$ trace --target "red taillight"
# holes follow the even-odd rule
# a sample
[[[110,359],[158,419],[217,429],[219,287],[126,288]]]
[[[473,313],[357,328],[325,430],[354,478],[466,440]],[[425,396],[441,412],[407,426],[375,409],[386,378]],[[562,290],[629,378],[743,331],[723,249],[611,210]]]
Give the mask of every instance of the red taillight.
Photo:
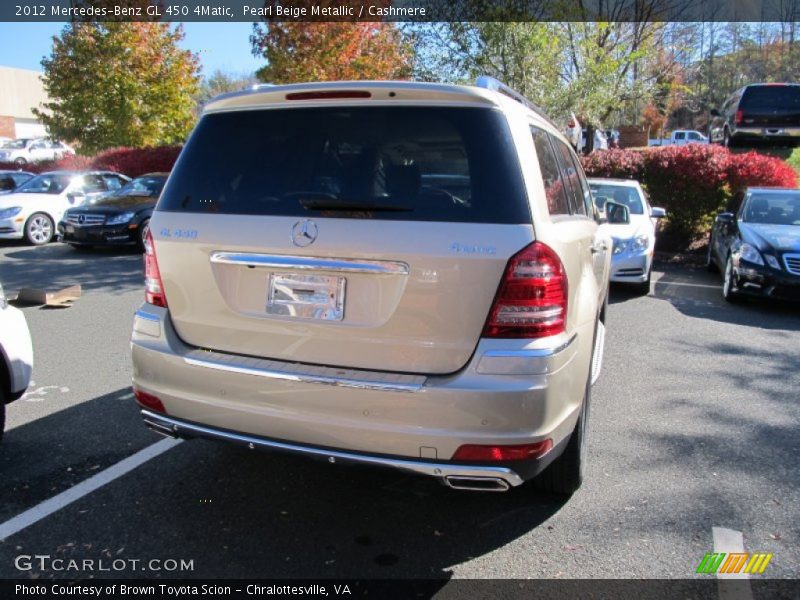
[[[506,446],[474,445],[463,445],[459,447],[453,456],[451,460],[476,461],[491,461],[495,462],[531,459],[539,458],[551,450],[553,446],[551,438],[540,442],[531,444]]]
[[[163,307],[167,307],[167,301],[164,292],[151,231],[147,231],[144,246],[145,251],[144,256],[145,278],[145,298],[148,303]]]
[[[286,100],[309,100],[332,99],[365,99],[371,97],[371,93],[367,91],[318,91],[314,92],[295,92],[286,94]]]
[[[734,122],[736,125],[740,125],[742,123],[744,114],[742,109],[740,109],[735,113]]]
[[[495,338],[534,338],[550,336],[564,332],[567,308],[568,290],[567,276],[560,259],[552,249],[540,242],[534,242],[512,257],[509,261],[485,326],[483,336]]]
[[[144,408],[152,410],[161,413],[166,414],[166,410],[163,404],[159,398],[151,394],[142,391],[134,387],[133,390],[137,403]]]

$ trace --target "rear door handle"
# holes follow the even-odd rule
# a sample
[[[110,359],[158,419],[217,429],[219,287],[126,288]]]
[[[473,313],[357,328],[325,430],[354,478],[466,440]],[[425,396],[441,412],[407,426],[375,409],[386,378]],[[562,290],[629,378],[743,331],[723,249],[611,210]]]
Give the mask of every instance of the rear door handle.
[[[607,250],[607,246],[606,244],[601,242],[602,243],[596,243],[591,245],[590,249],[592,254],[596,254]]]

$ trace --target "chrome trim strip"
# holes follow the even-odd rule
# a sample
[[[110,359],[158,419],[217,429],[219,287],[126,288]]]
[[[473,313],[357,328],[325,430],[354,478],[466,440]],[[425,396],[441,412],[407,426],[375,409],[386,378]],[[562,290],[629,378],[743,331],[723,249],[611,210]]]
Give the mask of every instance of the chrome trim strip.
[[[446,477],[480,478],[495,478],[503,480],[512,487],[520,486],[524,481],[517,473],[507,467],[495,466],[474,466],[443,463],[429,463],[407,459],[356,454],[337,450],[329,450],[276,441],[241,433],[236,433],[187,422],[142,409],[141,415],[148,426],[163,434],[168,431],[172,437],[200,437],[244,445],[251,449],[279,450],[322,458],[333,464],[338,460],[384,467],[388,467],[447,480]]]
[[[140,309],[135,312],[135,317],[140,318],[147,321],[156,322],[160,322],[160,317],[151,313],[149,313]]]
[[[569,347],[577,337],[576,333],[571,338],[562,344],[558,346],[550,348],[514,350],[488,350],[483,353],[482,357],[495,358],[545,358],[552,357],[560,353]]]
[[[215,252],[210,255],[210,262],[217,264],[229,264],[253,267],[283,269],[316,270],[355,273],[392,274],[409,275],[409,265],[403,262],[395,261],[380,261],[281,255],[269,255],[245,253]]]
[[[372,381],[354,378],[340,378],[328,376],[271,369],[264,369],[239,365],[232,365],[221,362],[184,356],[183,361],[190,365],[218,370],[232,373],[250,375],[296,382],[329,385],[343,387],[386,391],[415,392],[422,388],[423,383],[395,383]]]

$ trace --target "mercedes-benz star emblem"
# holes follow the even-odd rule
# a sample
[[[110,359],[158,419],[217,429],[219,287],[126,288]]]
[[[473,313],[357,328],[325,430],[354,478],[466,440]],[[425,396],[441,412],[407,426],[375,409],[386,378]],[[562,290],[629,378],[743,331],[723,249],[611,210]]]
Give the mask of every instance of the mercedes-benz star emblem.
[[[299,247],[304,247],[310,245],[316,240],[318,233],[318,228],[315,222],[306,219],[299,221],[293,226],[292,233],[292,242]]]
[[[85,216],[83,215],[79,215],[78,220],[79,223],[83,224],[85,221]]]

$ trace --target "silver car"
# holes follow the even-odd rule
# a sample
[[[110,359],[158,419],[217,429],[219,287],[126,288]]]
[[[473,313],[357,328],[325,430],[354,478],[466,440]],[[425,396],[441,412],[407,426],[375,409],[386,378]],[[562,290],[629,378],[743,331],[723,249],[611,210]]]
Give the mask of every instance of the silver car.
[[[434,477],[454,488],[503,491],[533,478],[539,488],[568,495],[579,487],[583,474],[591,385],[600,373],[611,242],[603,233],[580,162],[556,126],[523,97],[494,80],[483,78],[473,87],[405,82],[336,82],[264,87],[223,96],[209,103],[178,160],[152,216],[146,247],[145,302],[135,315],[132,338],[134,392],[146,425],[166,436],[223,440],[249,448],[295,452],[332,463],[349,462],[393,468]]]
[[[637,180],[590,178],[589,183],[599,211],[605,211],[605,203],[609,200],[628,208],[629,222],[622,224],[613,224],[609,225],[613,241],[613,249],[610,281],[626,283],[642,294],[648,294],[650,290],[652,266],[656,237],[656,227],[658,219],[665,217],[666,213],[663,208],[650,206],[647,195]]]

